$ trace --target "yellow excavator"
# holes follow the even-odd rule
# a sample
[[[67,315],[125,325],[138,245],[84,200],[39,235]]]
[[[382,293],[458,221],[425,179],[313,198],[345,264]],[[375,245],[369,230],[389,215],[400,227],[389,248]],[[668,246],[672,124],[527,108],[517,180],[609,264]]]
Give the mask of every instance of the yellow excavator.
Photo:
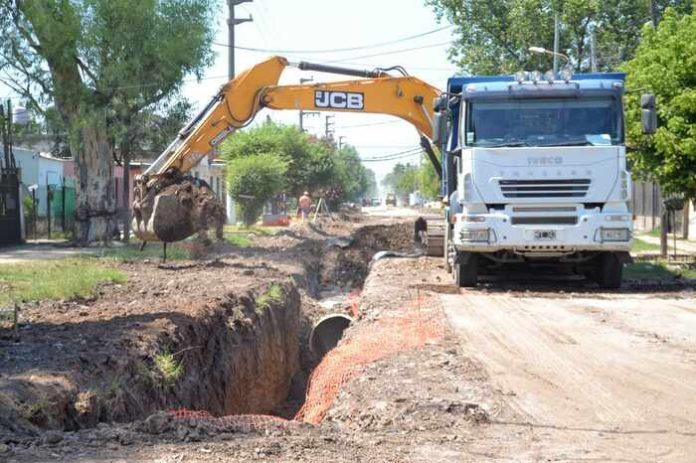
[[[433,147],[433,130],[434,103],[441,95],[441,91],[417,78],[409,75],[399,66],[384,69],[360,70],[303,62],[292,64],[284,57],[273,57],[250,68],[223,86],[210,102],[179,134],[177,138],[135,182],[132,227],[136,236],[145,242],[161,242],[165,243],[182,240],[198,232],[204,233],[212,225],[220,237],[224,219],[223,208],[216,200],[206,183],[186,175],[205,156],[212,153],[221,142],[237,130],[248,126],[261,109],[300,110],[386,114],[398,117],[412,124],[421,136],[421,145],[438,173],[442,177],[442,169]],[[359,78],[351,80],[297,85],[277,85],[281,74],[290,65],[303,70],[339,74]]]

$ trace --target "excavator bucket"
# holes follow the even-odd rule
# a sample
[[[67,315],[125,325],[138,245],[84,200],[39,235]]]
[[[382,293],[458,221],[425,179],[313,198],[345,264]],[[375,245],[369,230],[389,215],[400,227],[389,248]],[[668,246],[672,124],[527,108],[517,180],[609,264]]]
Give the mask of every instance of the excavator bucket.
[[[162,189],[158,192],[154,189],[141,194],[143,190],[140,185],[136,185],[136,200],[133,208],[134,212],[131,225],[135,235],[143,241],[164,242],[174,242],[183,240],[198,232],[205,234],[209,228],[215,228],[217,237],[222,238],[222,229],[224,222],[224,210],[207,183],[198,179],[184,178]]]

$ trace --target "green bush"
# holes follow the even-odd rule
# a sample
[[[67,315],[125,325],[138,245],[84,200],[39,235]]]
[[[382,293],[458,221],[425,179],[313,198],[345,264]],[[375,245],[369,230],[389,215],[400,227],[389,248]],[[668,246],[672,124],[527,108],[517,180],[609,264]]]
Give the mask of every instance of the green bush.
[[[227,160],[228,180],[228,187],[230,193],[240,206],[242,213],[242,220],[247,225],[251,225],[257,221],[263,209],[264,204],[273,197],[284,190],[284,176],[287,170],[287,164],[280,159],[278,155],[270,153],[263,153],[239,157],[234,157]]]

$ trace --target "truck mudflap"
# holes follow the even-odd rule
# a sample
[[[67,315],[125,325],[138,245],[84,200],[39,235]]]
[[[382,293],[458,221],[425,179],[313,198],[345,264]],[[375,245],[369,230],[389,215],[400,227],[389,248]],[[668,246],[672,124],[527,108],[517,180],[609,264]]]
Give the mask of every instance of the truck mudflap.
[[[614,253],[621,264],[629,264],[634,262],[634,260],[630,254],[629,252],[621,251],[619,252],[614,252]]]

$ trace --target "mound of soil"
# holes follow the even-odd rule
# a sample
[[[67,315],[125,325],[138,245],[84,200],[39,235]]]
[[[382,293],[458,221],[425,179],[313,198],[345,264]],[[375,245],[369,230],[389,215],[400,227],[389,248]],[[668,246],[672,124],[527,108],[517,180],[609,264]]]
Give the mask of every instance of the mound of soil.
[[[287,397],[291,379],[299,367],[299,351],[300,297],[296,287],[284,275],[269,267],[259,266],[252,268],[232,260],[160,266],[145,262],[121,264],[128,277],[128,284],[103,286],[96,297],[89,300],[46,301],[24,309],[20,342],[3,341],[0,367],[0,427],[21,434],[34,434],[38,428],[73,429],[92,426],[101,421],[126,421],[146,416],[158,410],[185,406],[221,414],[271,410]]]

